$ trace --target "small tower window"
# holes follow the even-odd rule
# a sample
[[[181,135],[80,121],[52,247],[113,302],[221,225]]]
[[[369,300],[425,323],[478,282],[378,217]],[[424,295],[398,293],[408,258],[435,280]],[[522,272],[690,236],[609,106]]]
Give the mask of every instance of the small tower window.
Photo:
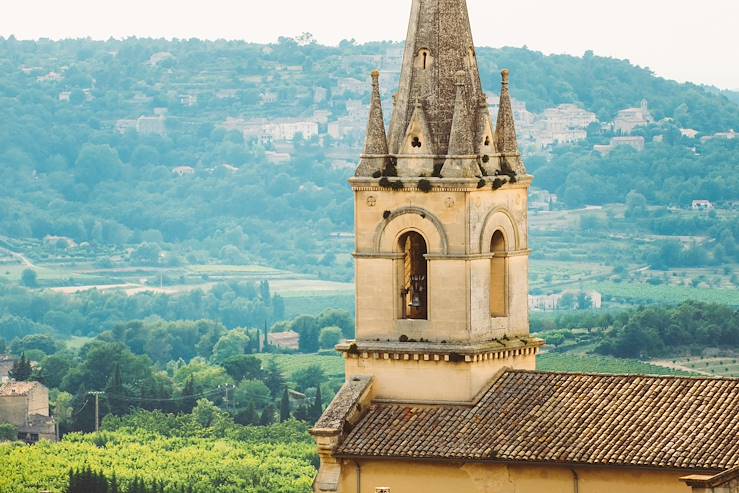
[[[507,262],[506,251],[507,251],[505,238],[502,232],[499,230],[493,234],[491,241],[491,252],[493,255],[491,262],[490,297],[490,308],[492,317],[507,317],[508,291]]]
[[[433,59],[429,50],[425,48],[418,51],[414,64],[416,68],[420,69],[425,70],[429,69],[433,61]]]
[[[427,252],[427,246],[423,237],[418,232],[407,232],[399,238],[399,249],[403,253],[401,279],[401,319],[416,319],[420,320],[427,319],[428,313],[427,305],[428,291],[427,262],[425,256]]]
[[[422,143],[419,138],[419,137],[416,136],[412,138],[411,145],[414,148],[420,148],[422,147]]]

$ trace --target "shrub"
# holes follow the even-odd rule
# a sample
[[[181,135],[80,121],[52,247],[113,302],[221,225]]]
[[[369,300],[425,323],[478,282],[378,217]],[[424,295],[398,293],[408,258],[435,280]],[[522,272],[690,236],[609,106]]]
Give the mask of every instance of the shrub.
[[[430,192],[432,189],[432,185],[430,181],[426,179],[421,179],[418,183],[418,189],[423,192],[426,193]]]

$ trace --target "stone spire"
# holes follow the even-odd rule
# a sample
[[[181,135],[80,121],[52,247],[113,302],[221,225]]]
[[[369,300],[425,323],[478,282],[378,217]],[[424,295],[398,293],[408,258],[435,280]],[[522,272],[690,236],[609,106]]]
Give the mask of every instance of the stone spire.
[[[455,76],[456,80],[456,96],[448,149],[448,154],[440,175],[445,178],[473,178],[480,175],[480,171],[477,165],[477,156],[473,149],[473,140],[472,123],[465,100],[466,72],[458,71]]]
[[[480,166],[482,175],[491,176],[495,174],[495,172],[500,170],[500,163],[499,154],[497,149],[494,128],[487,103],[487,97],[483,94],[479,101],[478,108],[477,135],[478,143],[477,152],[480,157]]]
[[[503,172],[514,172],[517,174],[526,174],[525,168],[520,156],[517,140],[509,87],[509,71],[505,68],[502,72],[502,82],[496,133],[496,139],[497,149],[502,156],[501,165]]]
[[[382,171],[384,165],[388,158],[388,148],[380,93],[379,80],[380,72],[376,70],[371,73],[372,81],[372,92],[368,125],[364,152],[361,157],[360,163],[355,173],[356,176],[361,176],[368,177]]]
[[[470,132],[476,132],[478,105],[482,92],[479,73],[471,31],[466,0],[413,0],[399,88],[396,99],[389,136],[389,149],[391,154],[398,154],[407,144],[404,140],[408,135],[407,130],[414,112],[416,98],[420,99],[432,140],[425,147],[426,152],[442,160],[448,155],[453,120],[456,106],[463,105],[470,121]],[[457,95],[456,74],[461,71],[465,80],[461,95]],[[476,141],[476,136],[472,136],[472,141]]]

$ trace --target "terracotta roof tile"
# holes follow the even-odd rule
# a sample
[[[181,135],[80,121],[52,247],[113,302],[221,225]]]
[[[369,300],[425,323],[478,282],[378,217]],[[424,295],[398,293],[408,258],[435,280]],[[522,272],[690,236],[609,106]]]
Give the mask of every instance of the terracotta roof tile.
[[[424,406],[376,403],[346,437],[336,451],[339,456],[375,456],[438,459],[503,460],[631,465],[711,469],[729,468],[739,463],[739,379],[704,379],[669,377],[600,375],[531,372],[510,370],[502,374],[474,406]]]
[[[19,396],[25,396],[38,385],[38,382],[15,381],[11,381],[0,385],[0,396],[4,397]]]

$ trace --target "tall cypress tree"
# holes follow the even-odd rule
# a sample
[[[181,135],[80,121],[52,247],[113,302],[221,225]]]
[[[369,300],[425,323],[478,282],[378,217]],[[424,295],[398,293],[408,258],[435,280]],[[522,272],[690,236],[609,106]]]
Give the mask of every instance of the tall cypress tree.
[[[194,381],[192,374],[186,381],[184,386],[182,390],[182,397],[180,407],[181,412],[186,413],[191,413],[196,404]]]
[[[314,423],[318,421],[323,413],[323,409],[321,391],[319,384],[316,390],[316,394],[313,405],[312,404],[310,415],[311,421]]]
[[[290,419],[290,404],[288,390],[289,389],[285,388],[281,399],[280,406],[280,422],[284,422]]]
[[[285,378],[279,365],[273,356],[266,362],[264,383],[269,388],[273,398],[276,398],[285,386]]]
[[[20,360],[15,361],[11,369],[8,374],[9,377],[17,381],[27,381],[31,379],[32,371],[31,363],[26,358],[24,353],[22,353]]]
[[[125,394],[125,389],[122,380],[121,372],[119,363],[116,363],[107,387],[106,392],[111,413],[117,416],[120,416],[126,414],[128,406],[128,400]]]

